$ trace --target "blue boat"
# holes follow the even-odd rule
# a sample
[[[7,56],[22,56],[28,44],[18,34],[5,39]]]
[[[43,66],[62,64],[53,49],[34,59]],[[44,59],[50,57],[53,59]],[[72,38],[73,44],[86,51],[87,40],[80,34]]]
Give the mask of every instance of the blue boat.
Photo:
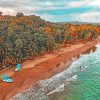
[[[2,81],[10,83],[14,82],[13,81],[13,79],[8,76],[9,75],[4,74],[3,76],[2,74]]]
[[[15,70],[14,71],[16,72],[20,70],[21,66],[21,64],[16,64]]]

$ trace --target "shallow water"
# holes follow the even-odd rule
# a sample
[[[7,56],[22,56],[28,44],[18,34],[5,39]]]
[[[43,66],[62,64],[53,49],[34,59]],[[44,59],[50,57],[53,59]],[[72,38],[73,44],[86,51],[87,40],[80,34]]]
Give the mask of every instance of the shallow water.
[[[95,46],[97,47],[96,52],[93,48],[92,50],[94,51],[93,53],[90,49],[87,55],[86,53],[85,53],[80,56],[80,58],[74,61],[69,68],[62,72],[50,78],[45,80],[41,80],[38,82],[37,82],[36,86],[32,86],[30,89],[23,93],[21,93],[11,99],[16,100],[14,99],[19,100],[100,100],[100,45]]]

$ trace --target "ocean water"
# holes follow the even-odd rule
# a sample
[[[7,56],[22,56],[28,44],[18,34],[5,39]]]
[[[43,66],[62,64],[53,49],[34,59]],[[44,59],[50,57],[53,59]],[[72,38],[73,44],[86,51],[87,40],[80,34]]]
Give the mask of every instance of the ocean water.
[[[96,45],[95,47],[96,49],[89,50],[87,55],[87,53],[85,53],[80,55],[80,58],[72,62],[71,66],[69,68],[62,72],[57,74],[54,76],[50,78],[45,80],[41,80],[36,83],[36,86],[33,86],[31,87],[26,91],[22,93],[20,93],[11,99],[14,100],[100,100],[100,45]]]

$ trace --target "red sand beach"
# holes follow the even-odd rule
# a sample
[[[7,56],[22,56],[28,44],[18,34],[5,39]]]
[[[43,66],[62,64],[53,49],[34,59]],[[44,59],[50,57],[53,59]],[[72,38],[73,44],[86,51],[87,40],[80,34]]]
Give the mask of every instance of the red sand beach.
[[[14,69],[9,70],[11,71],[5,71],[1,73],[6,73],[10,75],[14,80],[14,82],[13,83],[9,83],[1,82],[0,85],[0,100],[9,100],[10,98],[18,93],[25,91],[27,89],[33,84],[37,81],[43,79],[45,79],[61,71],[61,69],[60,67],[60,71],[56,70],[54,71],[50,71],[53,69],[57,69],[57,65],[58,65],[62,62],[67,61],[65,60],[72,58],[70,57],[76,56],[84,52],[93,46],[96,45],[98,40],[90,42],[89,42],[85,44],[80,43],[78,44],[72,45],[72,46],[61,49],[58,53],[54,54],[46,54],[43,56],[34,60],[28,60],[23,63],[22,64],[22,69],[18,72],[14,73],[12,70]]]

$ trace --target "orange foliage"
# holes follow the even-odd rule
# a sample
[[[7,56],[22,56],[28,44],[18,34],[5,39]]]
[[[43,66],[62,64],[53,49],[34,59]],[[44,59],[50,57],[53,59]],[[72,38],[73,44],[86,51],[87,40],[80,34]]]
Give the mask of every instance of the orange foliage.
[[[54,35],[55,32],[53,30],[51,26],[45,26],[43,30],[45,30],[43,31],[52,35]]]
[[[17,18],[10,23],[11,25],[15,25],[19,23],[24,24],[28,26],[32,26],[33,22],[32,22],[31,18],[30,18],[26,16],[22,17]]]

